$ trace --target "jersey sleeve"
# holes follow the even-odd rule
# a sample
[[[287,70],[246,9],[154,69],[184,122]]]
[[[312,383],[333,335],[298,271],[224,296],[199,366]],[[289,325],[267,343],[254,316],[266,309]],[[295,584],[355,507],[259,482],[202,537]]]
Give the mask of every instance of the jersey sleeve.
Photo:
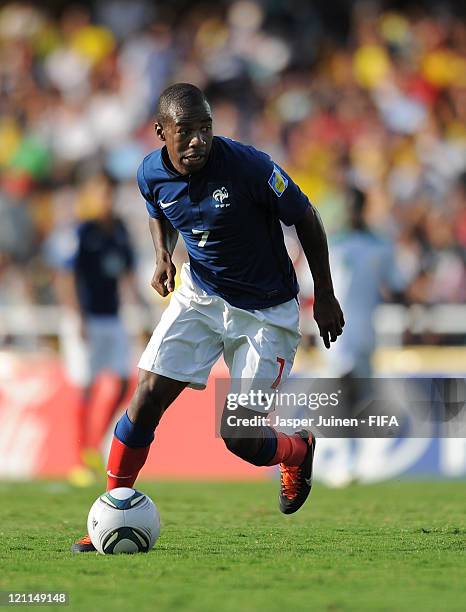
[[[134,271],[135,265],[135,258],[134,251],[132,247],[131,243],[128,243],[126,251],[126,269],[131,272]]]
[[[128,272],[132,272],[135,267],[135,255],[133,246],[131,236],[126,226],[122,221],[121,227],[124,236],[123,249],[123,254],[125,262],[125,270]]]
[[[285,225],[290,226],[295,224],[303,218],[307,209],[312,205],[309,200],[287,173],[277,164],[272,161],[269,157],[264,155],[265,158],[260,159],[258,166],[259,171],[256,179],[259,183],[258,186],[261,200],[265,202],[268,207]]]
[[[78,228],[69,226],[65,228],[55,230],[47,239],[43,246],[43,252],[45,260],[50,267],[58,271],[74,271],[78,257],[80,245],[80,236]]]
[[[145,200],[146,207],[149,214],[152,218],[159,219],[163,217],[163,213],[158,204],[153,200],[153,196],[146,180],[144,172],[144,159],[138,168],[137,175],[137,180],[140,191]]]
[[[387,242],[384,246],[385,251],[384,260],[384,265],[382,269],[382,282],[390,291],[397,292],[403,292],[406,288],[407,280],[403,275],[396,259],[395,249],[393,244]]]

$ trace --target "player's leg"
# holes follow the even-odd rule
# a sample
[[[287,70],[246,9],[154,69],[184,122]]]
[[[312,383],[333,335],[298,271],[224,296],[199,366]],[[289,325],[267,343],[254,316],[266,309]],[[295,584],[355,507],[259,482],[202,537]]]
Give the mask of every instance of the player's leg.
[[[306,455],[308,448],[306,443],[299,434],[289,435],[278,431],[270,425],[263,424],[254,426],[237,424],[246,421],[250,422],[253,416],[265,417],[264,413],[252,410],[246,406],[238,406],[234,413],[234,424],[229,424],[229,418],[232,414],[225,403],[225,408],[222,415],[220,433],[228,450],[242,459],[256,466],[272,466],[281,463],[291,466],[299,466]]]
[[[229,368],[233,383],[231,393],[244,393],[259,389],[268,394],[279,389],[288,376],[291,370],[300,336],[298,328],[299,314],[298,305],[294,299],[287,303],[260,311],[246,311],[232,308],[228,310],[228,327],[229,333],[225,341],[225,360]],[[228,449],[247,461],[256,465],[272,465],[284,462],[299,465],[307,451],[307,446],[299,436],[289,436],[278,432],[270,426],[265,425],[259,426],[242,425],[243,420],[254,416],[253,407],[243,405],[234,410],[237,418],[228,426],[228,410],[223,411],[221,433]],[[256,406],[255,410],[264,416],[268,414],[266,407]]]
[[[271,426],[265,425],[253,426],[228,426],[227,421],[228,417],[231,413],[225,408],[222,418],[221,434],[227,447],[233,454],[250,463],[257,466],[268,466],[279,465],[281,482],[279,501],[279,508],[283,513],[288,514],[294,513],[301,507],[308,497],[312,487],[312,476],[315,447],[315,438],[312,432],[304,430],[291,435],[278,431]],[[243,406],[238,408],[234,414],[240,419],[250,419],[258,413]]]
[[[86,317],[84,322],[86,350],[86,378],[85,383],[81,388],[80,399],[77,412],[77,439],[79,463],[70,473],[68,478],[73,485],[81,487],[93,484],[97,478],[96,472],[89,465],[87,459],[92,437],[92,431],[90,431],[90,415],[91,403],[96,384],[96,380],[100,372],[98,355],[104,352],[104,347],[102,340],[99,336],[99,330],[98,321],[91,326],[92,317]]]
[[[104,431],[101,433],[104,434],[124,400],[129,386],[129,379],[131,371],[131,344],[128,332],[120,316],[114,316],[109,326],[109,354],[108,369],[114,373],[118,378],[118,391],[113,400],[111,408],[108,413]]]
[[[93,431],[87,431],[87,441],[85,446],[81,452],[82,461],[87,468],[98,474],[102,472],[104,465],[101,450],[102,442],[105,435],[117,412],[121,409],[122,403],[126,396],[129,386],[129,382],[128,378],[118,378],[116,381],[116,391],[111,398],[105,413],[105,417]]]
[[[79,453],[80,459],[83,451],[85,449],[88,443],[88,433],[89,414],[90,398],[91,400],[94,384],[94,377],[81,390],[78,412],[78,416],[77,433]]]
[[[312,476],[315,447],[315,438],[312,432],[304,430],[291,435],[279,431],[268,425],[248,426],[228,426],[228,417],[231,413],[225,408],[222,418],[221,434],[226,446],[233,454],[250,463],[257,466],[268,466],[279,465],[281,482],[279,501],[279,509],[287,515],[296,512],[306,500],[312,488]],[[234,413],[239,419],[248,419],[259,414],[241,405]]]
[[[105,338],[106,348],[103,355],[100,359],[100,368],[113,373],[116,377],[116,388],[105,413],[105,417],[97,431],[92,432],[92,436],[89,440],[89,447],[85,458],[88,465],[94,469],[102,463],[100,452],[102,441],[115,416],[122,408],[122,403],[126,396],[129,386],[129,379],[131,371],[131,345],[128,333],[120,316],[106,317],[106,334]]]
[[[119,336],[121,332],[125,333],[116,316],[88,316],[86,322],[86,332],[88,348],[88,361],[90,382],[85,392],[80,419],[80,458],[87,471],[94,474],[94,478],[104,468],[100,448],[101,440],[109,421],[97,431],[91,428],[92,417],[90,413],[93,404],[93,400],[101,374],[106,371],[129,372],[129,367],[122,368],[127,362],[128,348],[123,335],[123,341],[119,343]],[[112,400],[111,410],[113,415],[116,407]],[[121,386],[119,386],[119,394],[121,391]]]
[[[150,445],[154,437],[154,431],[163,413],[187,385],[200,390],[205,388],[210,369],[221,354],[223,348],[222,331],[218,322],[223,320],[223,305],[216,299],[206,299],[196,294],[186,277],[186,284],[174,293],[139,362],[139,379],[137,388],[128,410],[117,423],[108,461],[108,489],[123,486],[132,486],[148,455]],[[86,552],[95,550],[87,535],[72,546],[73,552]]]
[[[188,383],[170,379],[160,375],[140,369],[137,388],[128,409],[117,423],[112,442],[107,467],[107,490],[120,487],[132,487],[147,458],[151,444],[154,438],[154,432],[164,412],[182,391]],[[72,545],[72,552],[77,553],[92,552],[96,550],[87,534]]]
[[[110,406],[105,416],[105,418],[98,432],[96,432],[95,443],[98,448],[102,444],[102,440],[106,433],[110,425],[121,408],[128,391],[130,382],[128,376],[117,376],[116,383],[116,391],[111,399]]]
[[[251,388],[268,392],[279,389],[288,376],[292,366],[300,336],[298,329],[298,306],[294,300],[278,306],[253,313],[236,309],[230,311],[231,320],[229,327],[231,335],[225,345],[225,359],[230,369],[234,387],[243,392]],[[268,466],[280,464],[281,477],[280,510],[285,513],[292,513],[301,507],[310,492],[312,484],[312,472],[315,441],[313,433],[304,431],[291,435],[277,431],[271,426],[264,424],[255,426],[236,424],[242,422],[241,418],[228,425],[229,411],[225,410],[222,419],[221,434],[228,449],[241,458],[255,465]],[[249,418],[255,414],[248,406],[241,406],[234,412],[238,417]]]
[[[89,370],[88,345],[87,340],[82,337],[80,324],[76,315],[67,309],[63,309],[60,319],[60,350],[68,378],[79,392],[76,413],[76,444],[78,461],[69,472],[68,478],[71,483],[78,486],[86,486],[95,481],[95,475],[83,466],[81,459],[81,451],[86,442],[84,438],[87,436],[88,406],[89,389],[91,380],[91,374]]]
[[[188,383],[174,380],[140,368],[137,388],[128,409],[121,417],[116,425],[109,456],[107,468],[107,490],[122,486],[132,487],[147,458],[151,444],[154,438],[154,432],[164,412],[179,395]]]
[[[195,292],[188,276],[183,273],[184,283],[173,295],[169,306],[164,313],[139,362],[139,379],[137,388],[128,410],[117,423],[108,462],[108,489],[120,486],[132,486],[138,473],[145,461],[159,421],[164,412],[187,385],[200,390],[204,388],[212,366],[219,357],[223,347],[221,331],[218,321],[222,321],[222,305],[211,299],[205,300]]]
[[[96,482],[97,477],[94,469],[90,467],[87,460],[89,448],[91,432],[89,430],[90,399],[93,392],[93,381],[80,390],[80,396],[77,411],[77,436],[78,462],[68,474],[68,479],[71,484],[78,487],[87,487]]]

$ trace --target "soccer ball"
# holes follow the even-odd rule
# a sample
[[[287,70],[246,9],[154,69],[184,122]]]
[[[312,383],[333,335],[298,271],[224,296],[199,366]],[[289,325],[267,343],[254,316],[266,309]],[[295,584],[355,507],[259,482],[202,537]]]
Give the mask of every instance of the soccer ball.
[[[87,523],[89,535],[94,546],[101,554],[148,552],[154,545],[160,533],[160,515],[153,501],[145,494],[131,488],[122,487],[111,490],[103,494],[95,501],[90,510]]]

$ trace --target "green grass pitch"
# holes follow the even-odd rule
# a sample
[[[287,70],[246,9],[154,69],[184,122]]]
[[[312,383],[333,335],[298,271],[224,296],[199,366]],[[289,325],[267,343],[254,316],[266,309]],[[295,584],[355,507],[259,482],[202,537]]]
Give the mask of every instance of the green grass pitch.
[[[148,554],[104,556],[93,554],[72,555],[69,548],[73,540],[84,533],[88,509],[101,488],[76,490],[63,483],[0,483],[1,509],[0,590],[68,591],[72,610],[120,610],[262,612],[374,610],[395,611],[466,610],[466,488],[464,482],[395,482],[333,490],[316,485],[307,504],[295,516],[282,516],[277,509],[277,482],[245,483],[141,482],[138,487],[152,497],[161,511],[162,532],[154,550]]]

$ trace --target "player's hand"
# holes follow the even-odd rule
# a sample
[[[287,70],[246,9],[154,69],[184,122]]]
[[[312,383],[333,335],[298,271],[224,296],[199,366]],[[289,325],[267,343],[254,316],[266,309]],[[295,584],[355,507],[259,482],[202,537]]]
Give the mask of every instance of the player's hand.
[[[175,285],[176,268],[171,259],[168,255],[166,258],[161,258],[157,263],[155,271],[150,285],[163,297],[165,297],[170,293],[174,291]]]
[[[342,334],[345,321],[340,305],[333,292],[316,292],[314,306],[314,318],[319,328],[320,335],[326,348],[330,349],[330,343],[336,341],[338,336]]]

